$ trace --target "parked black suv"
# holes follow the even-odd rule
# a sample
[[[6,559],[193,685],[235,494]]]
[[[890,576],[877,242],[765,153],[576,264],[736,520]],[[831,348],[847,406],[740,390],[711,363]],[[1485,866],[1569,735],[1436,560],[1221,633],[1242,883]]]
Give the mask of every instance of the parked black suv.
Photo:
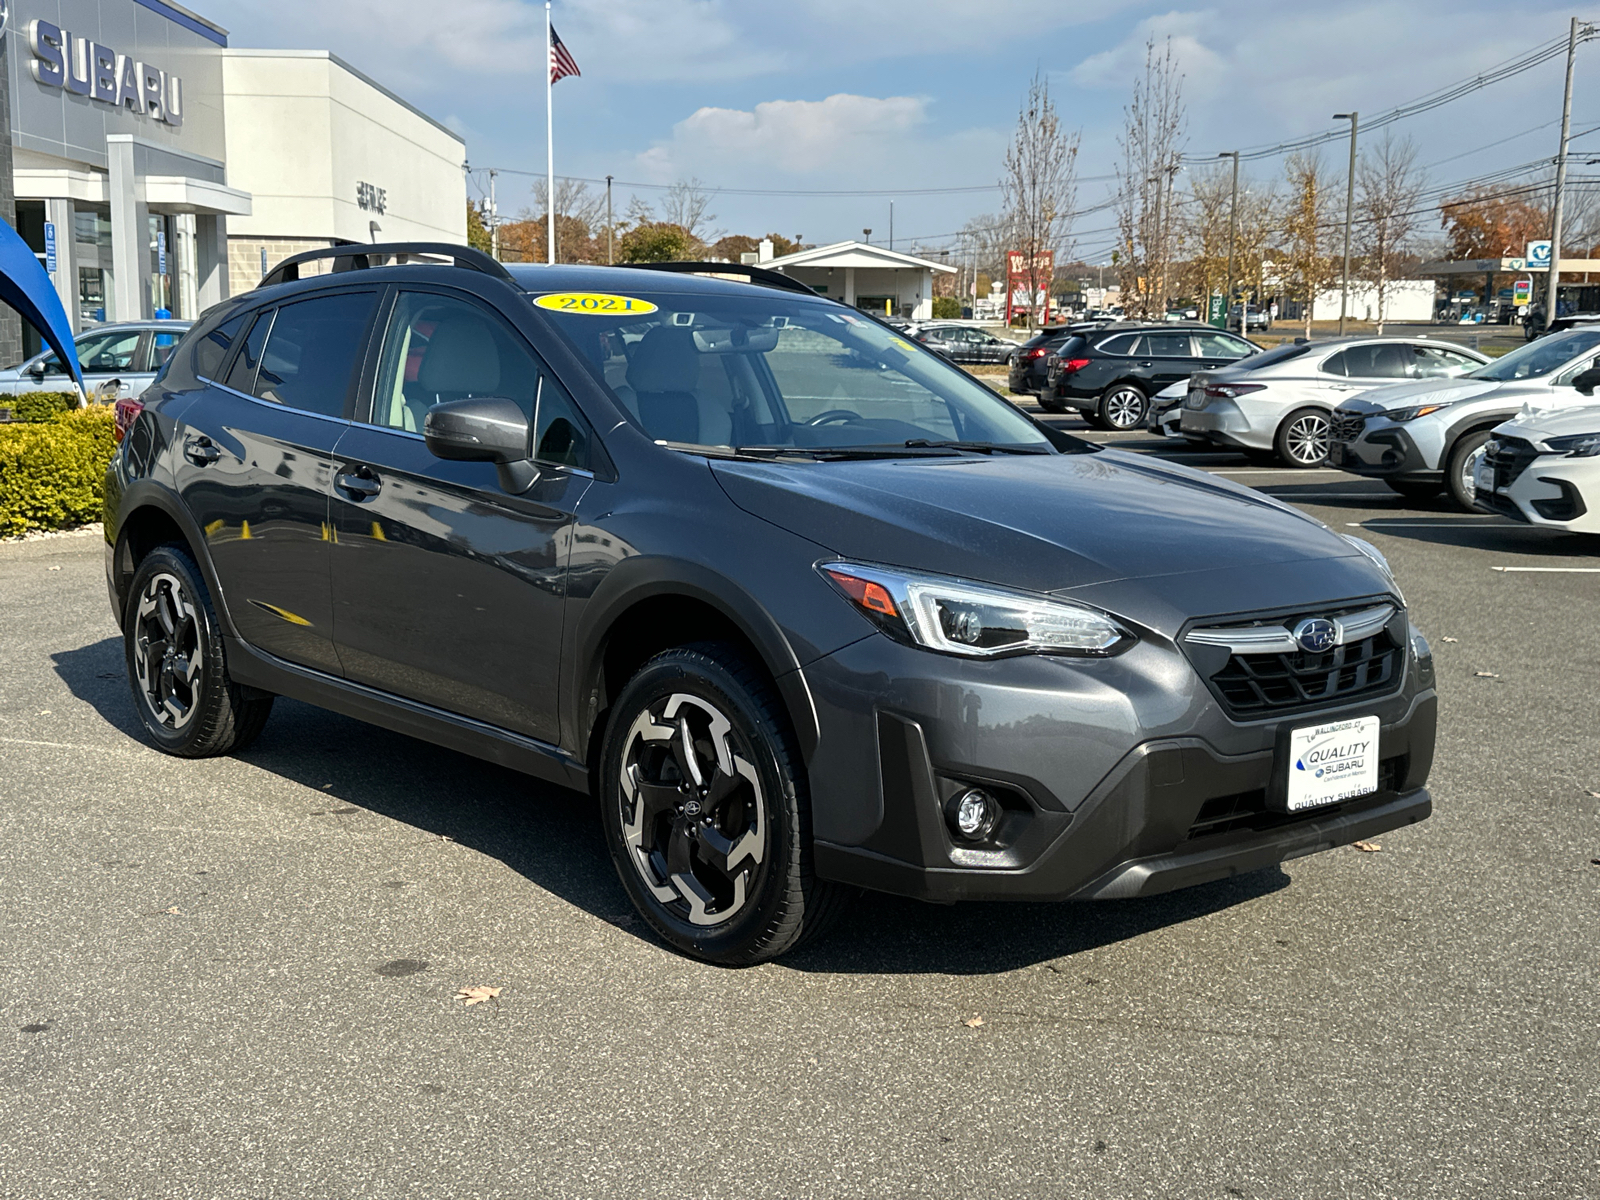
[[[1038,424],[948,363],[875,320],[761,268],[733,268],[757,282],[728,282],[729,264],[675,264],[658,269],[515,265],[455,246],[343,246],[286,259],[258,288],[205,313],[140,402],[122,402],[105,506],[107,577],[139,720],[159,749],[191,758],[235,751],[261,733],[276,695],[291,696],[522,770],[592,796],[622,884],[652,928],[681,951],[724,964],[768,959],[825,927],[855,886],[935,899],[1133,897],[1249,871],[1425,818],[1436,706],[1431,657],[1379,552],[1256,492],[1177,466],[1094,446]],[[301,263],[330,257],[334,272],[297,279]]]
[[[1046,387],[1040,395],[1040,406],[1053,413],[1076,408],[1092,426],[1111,430],[1132,430],[1143,425],[1151,396],[1197,371],[1224,367],[1259,351],[1260,347],[1234,334],[1207,326],[1168,323],[1134,326],[1123,325],[1064,341],[1049,357]]]
[[[1008,386],[1011,393],[1018,395],[1039,395],[1045,387],[1049,358],[1052,353],[1074,335],[1073,329],[1066,326],[1057,326],[1040,332],[1021,344],[1009,358]]]

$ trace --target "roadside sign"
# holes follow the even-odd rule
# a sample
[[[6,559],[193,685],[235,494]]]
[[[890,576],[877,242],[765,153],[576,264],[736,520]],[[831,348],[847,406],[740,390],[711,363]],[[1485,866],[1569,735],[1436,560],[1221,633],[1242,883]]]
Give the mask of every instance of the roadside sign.
[[[56,228],[53,222],[44,222],[45,264],[47,272],[53,275],[57,270],[57,251]]]
[[[1226,315],[1225,298],[1219,293],[1213,293],[1209,299],[1208,323],[1214,327],[1221,329],[1226,328]]]
[[[1513,305],[1522,306],[1531,303],[1532,293],[1532,280],[1528,278],[1514,280],[1513,288]]]
[[[1527,242],[1525,258],[1527,270],[1548,270],[1551,262],[1552,244],[1549,239]]]
[[[165,230],[158,230],[157,240],[158,258],[158,275],[167,275],[167,242]]]

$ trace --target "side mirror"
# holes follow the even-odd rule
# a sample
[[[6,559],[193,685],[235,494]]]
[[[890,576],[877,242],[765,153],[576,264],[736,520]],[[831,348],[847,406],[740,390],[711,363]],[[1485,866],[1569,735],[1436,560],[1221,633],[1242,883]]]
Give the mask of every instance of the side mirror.
[[[496,464],[502,488],[513,495],[526,491],[539,476],[529,451],[530,424],[520,407],[512,400],[496,397],[475,397],[437,404],[427,411],[424,421],[424,441],[432,455],[446,460],[490,462]]]
[[[1573,386],[1580,393],[1584,395],[1593,395],[1596,387],[1600,385],[1600,367],[1592,367],[1577,375],[1573,380]]]
[[[44,362],[42,360],[33,364],[28,370],[28,374],[36,381],[42,381],[45,375],[46,371]]]

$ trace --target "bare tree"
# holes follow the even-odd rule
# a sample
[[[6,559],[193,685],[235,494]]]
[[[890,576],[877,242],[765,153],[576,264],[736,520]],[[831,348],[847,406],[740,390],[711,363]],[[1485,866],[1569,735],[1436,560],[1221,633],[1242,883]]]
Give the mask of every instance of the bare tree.
[[[1191,178],[1188,194],[1180,198],[1174,217],[1176,235],[1173,252],[1177,260],[1173,278],[1183,293],[1195,297],[1203,310],[1212,292],[1225,290],[1227,267],[1230,251],[1231,170],[1215,165]]]
[[[1173,226],[1171,195],[1181,155],[1186,122],[1181,75],[1168,37],[1160,54],[1152,37],[1147,43],[1143,75],[1136,79],[1119,141],[1123,159],[1118,165],[1116,206],[1121,246],[1117,256],[1124,306],[1131,315],[1158,315],[1165,311]]]
[[[1293,154],[1286,162],[1287,195],[1282,224],[1284,266],[1297,284],[1298,298],[1303,302],[1305,335],[1310,336],[1315,298],[1338,277],[1338,262],[1330,252],[1333,240],[1333,194],[1325,167],[1317,154]]]
[[[604,194],[591,192],[587,183],[567,178],[558,178],[556,185],[556,211],[559,218],[573,218],[591,228],[596,224],[604,210],[605,202]],[[546,179],[536,178],[532,188],[534,205],[520,214],[522,219],[537,219],[543,217],[548,208]]]
[[[959,266],[961,271],[960,284],[964,290],[963,294],[973,299],[978,298],[974,291],[978,275],[986,275],[991,279],[1005,279],[1005,253],[1010,243],[1009,226],[1001,217],[993,214],[984,214],[972,218],[963,226],[958,237]]]
[[[1028,291],[1030,328],[1040,323],[1036,298],[1052,286],[1054,258],[1071,250],[1070,232],[1076,197],[1076,165],[1080,134],[1064,130],[1049,94],[1048,82],[1041,69],[1033,78],[1022,104],[1013,141],[1006,154],[1000,186],[1005,207],[1004,223],[1012,239],[1008,249],[1022,253]]]
[[[1416,165],[1416,148],[1409,138],[1396,140],[1388,129],[1382,141],[1363,156],[1357,173],[1356,246],[1362,272],[1375,288],[1377,304],[1377,333],[1383,334],[1386,315],[1386,292],[1391,281],[1406,271],[1420,223],[1419,198],[1426,180]]]
[[[696,240],[708,243],[717,241],[725,231],[709,229],[717,217],[707,211],[712,195],[697,178],[676,181],[667,191],[662,203],[664,221],[682,227]]]

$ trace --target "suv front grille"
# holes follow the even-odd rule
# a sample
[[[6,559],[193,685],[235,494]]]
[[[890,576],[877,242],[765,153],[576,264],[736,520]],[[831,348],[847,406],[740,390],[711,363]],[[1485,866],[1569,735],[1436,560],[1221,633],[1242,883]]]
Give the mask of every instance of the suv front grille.
[[[1335,409],[1330,418],[1330,438],[1334,441],[1349,443],[1356,441],[1364,430],[1366,419],[1364,414],[1350,412],[1343,409]]]
[[[1374,796],[1363,796],[1340,804],[1289,813],[1269,808],[1265,789],[1257,789],[1247,792],[1213,798],[1202,805],[1186,835],[1189,840],[1242,830],[1261,832],[1299,822],[1324,818],[1336,814],[1349,805],[1370,801]],[[1398,755],[1379,761],[1377,795],[1397,791],[1405,777],[1408,760],[1406,755]]]
[[[1491,439],[1490,445],[1494,447],[1493,452],[1486,452],[1486,461],[1493,469],[1495,490],[1501,490],[1510,486],[1532,463],[1540,455],[1533,445],[1525,439],[1509,436],[1497,436]]]
[[[1246,720],[1332,706],[1396,691],[1403,679],[1403,636],[1397,640],[1390,624],[1321,653],[1302,649],[1253,652],[1235,649],[1223,665],[1207,678],[1207,684],[1230,716]],[[1347,608],[1340,610],[1295,614],[1236,628],[1259,632],[1278,629],[1291,630],[1305,617],[1347,617],[1360,610]]]

